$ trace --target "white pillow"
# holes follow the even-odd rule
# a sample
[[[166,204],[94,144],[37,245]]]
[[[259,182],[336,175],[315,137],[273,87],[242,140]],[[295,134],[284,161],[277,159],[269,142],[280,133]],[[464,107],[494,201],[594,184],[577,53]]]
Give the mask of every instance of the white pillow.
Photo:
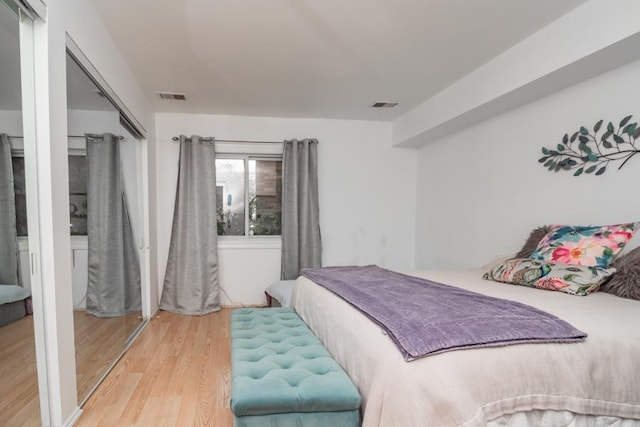
[[[282,280],[272,284],[268,287],[266,291],[270,296],[274,298],[279,302],[282,307],[291,307],[291,297],[295,280]]]
[[[21,286],[0,284],[0,304],[6,304],[15,302],[26,299],[31,296],[30,292]]]

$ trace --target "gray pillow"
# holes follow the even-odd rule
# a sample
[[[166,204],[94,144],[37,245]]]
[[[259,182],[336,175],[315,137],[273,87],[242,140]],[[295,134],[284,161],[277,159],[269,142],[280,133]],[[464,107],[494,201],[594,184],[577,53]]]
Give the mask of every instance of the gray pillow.
[[[551,230],[551,226],[545,225],[537,228],[533,229],[521,250],[515,255],[515,258],[529,258],[535,249],[542,238]]]
[[[640,300],[640,246],[630,252],[614,260],[611,266],[616,269],[616,273],[605,283],[601,286],[600,291],[610,293],[625,298]]]

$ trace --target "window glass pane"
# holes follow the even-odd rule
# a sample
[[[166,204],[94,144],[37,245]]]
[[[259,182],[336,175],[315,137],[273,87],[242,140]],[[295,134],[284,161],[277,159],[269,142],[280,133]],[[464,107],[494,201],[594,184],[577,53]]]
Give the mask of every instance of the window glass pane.
[[[245,167],[243,159],[216,159],[216,197],[217,219],[217,229],[218,235],[245,235],[245,203],[244,199],[245,185]]]
[[[15,205],[16,213],[16,220],[17,236],[28,236],[27,221],[26,199],[25,170],[24,157],[16,157],[12,157],[12,164],[14,180]]]
[[[282,161],[250,159],[249,165],[249,235],[281,235],[281,230],[282,178]]]
[[[70,194],[69,198],[70,220],[70,225],[71,235],[87,235],[87,175],[86,156],[82,155],[69,155],[69,184]],[[16,210],[16,224],[18,236],[28,236],[25,182],[25,174],[24,157],[20,156],[12,156],[12,162],[14,181],[15,202]]]
[[[70,220],[70,235],[87,235],[87,167],[86,156],[78,155],[69,155],[69,198]]]

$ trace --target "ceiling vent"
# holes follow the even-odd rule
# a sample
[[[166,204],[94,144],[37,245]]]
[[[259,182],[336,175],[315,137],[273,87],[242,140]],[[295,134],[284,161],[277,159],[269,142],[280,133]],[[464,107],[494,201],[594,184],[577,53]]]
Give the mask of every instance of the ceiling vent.
[[[370,107],[375,108],[392,108],[398,105],[398,102],[376,102],[372,104],[371,103]]]
[[[186,94],[182,93],[162,92],[157,92],[161,99],[166,100],[178,100],[185,101],[186,99]]]

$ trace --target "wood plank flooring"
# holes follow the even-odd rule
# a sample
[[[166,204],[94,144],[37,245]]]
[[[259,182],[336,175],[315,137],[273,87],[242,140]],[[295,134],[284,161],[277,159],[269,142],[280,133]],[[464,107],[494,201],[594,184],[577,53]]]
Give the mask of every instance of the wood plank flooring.
[[[76,424],[81,427],[108,426],[203,426],[232,427],[233,420],[229,405],[230,381],[230,355],[229,322],[232,309],[226,308],[218,312],[203,316],[184,316],[163,311],[150,322],[120,361],[85,404],[82,415]]]
[[[74,330],[76,350],[77,393],[79,400],[84,399],[93,387],[124,349],[127,340],[143,320],[140,314],[131,314],[124,316],[109,318],[100,318],[87,314],[83,311],[74,311]]]
[[[0,426],[40,426],[40,411],[36,370],[36,359],[33,320],[32,316],[27,316],[0,328]]]
[[[38,391],[33,320],[33,316],[28,316],[0,328],[0,427],[35,427],[41,425]],[[76,361],[78,393],[81,401],[122,351],[128,338],[141,322],[140,316],[136,314],[114,318],[98,318],[87,314],[83,311],[74,311],[74,326],[76,350]]]

